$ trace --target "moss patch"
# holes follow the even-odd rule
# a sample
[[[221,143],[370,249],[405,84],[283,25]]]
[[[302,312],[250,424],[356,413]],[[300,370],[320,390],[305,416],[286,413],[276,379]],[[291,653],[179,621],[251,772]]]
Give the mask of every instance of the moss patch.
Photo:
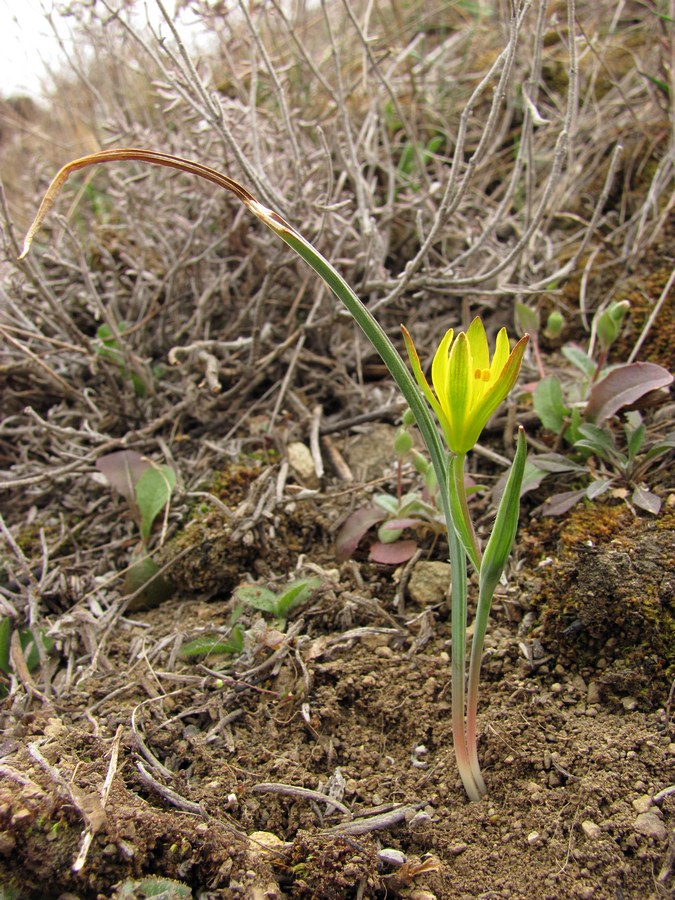
[[[657,520],[635,519],[626,508],[592,504],[576,510],[569,516],[559,540],[560,556],[547,568],[540,595],[544,602],[540,619],[543,643],[568,664],[600,670],[602,683],[615,692],[633,694],[650,703],[661,702],[675,670],[675,584],[672,561],[675,557],[675,515],[669,509]]]

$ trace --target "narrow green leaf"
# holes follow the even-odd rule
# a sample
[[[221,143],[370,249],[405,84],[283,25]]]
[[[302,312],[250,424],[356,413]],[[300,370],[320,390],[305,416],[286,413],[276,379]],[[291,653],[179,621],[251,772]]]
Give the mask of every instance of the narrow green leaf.
[[[634,490],[632,497],[633,504],[655,515],[659,513],[662,503],[661,498],[644,486],[638,485]]]
[[[640,74],[661,90],[667,98],[670,98],[670,87],[668,83],[651,75],[645,71],[640,71]],[[662,17],[671,23],[674,19],[667,17]]]
[[[605,493],[614,482],[614,479],[594,479],[587,488],[585,493],[588,500],[593,500]]]
[[[548,498],[542,509],[543,515],[556,516],[562,515],[584,498],[586,494],[586,489],[583,488],[555,494]]]
[[[9,673],[10,642],[11,636],[11,619],[8,617],[3,617],[0,621],[0,672]]]
[[[480,594],[491,597],[504,569],[514,541],[519,520],[520,496],[527,454],[527,446],[524,432],[522,427],[519,431],[517,449],[500,503],[490,537],[486,546],[479,572]]]
[[[674,449],[675,449],[675,433],[668,435],[661,441],[651,447],[645,454],[645,461],[650,461],[666,454]]]
[[[629,433],[628,440],[628,454],[630,459],[632,460],[636,457],[643,445],[646,435],[646,428],[644,424],[640,424]]]
[[[572,407],[570,418],[570,423],[564,434],[565,440],[572,445],[581,438],[580,429],[582,423],[581,412],[577,407]]]
[[[297,581],[288,586],[277,598],[275,614],[279,617],[285,619],[292,610],[301,603],[308,599],[311,594],[321,586],[321,580],[317,577],[313,577]]]
[[[29,671],[35,670],[40,663],[40,655],[36,641],[40,641],[45,652],[48,653],[53,649],[53,641],[47,634],[45,628],[37,628],[34,633],[30,628],[24,628],[19,631],[19,637],[26,665]]]
[[[579,431],[583,438],[575,443],[575,445],[585,446],[591,449],[597,448],[601,455],[608,457],[612,457],[616,450],[615,444],[610,433],[604,429],[589,423],[585,423],[579,427]]]
[[[238,655],[243,650],[243,632],[240,626],[235,626],[229,636],[225,639],[218,635],[203,635],[188,642],[182,646],[179,654],[181,658],[187,659],[199,656],[222,654]]]

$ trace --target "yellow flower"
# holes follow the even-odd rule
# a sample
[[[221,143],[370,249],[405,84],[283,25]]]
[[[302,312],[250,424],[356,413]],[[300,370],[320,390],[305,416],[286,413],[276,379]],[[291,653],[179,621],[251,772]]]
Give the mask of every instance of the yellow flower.
[[[466,333],[460,332],[455,337],[453,329],[449,330],[442,339],[432,363],[432,390],[422,370],[417,352],[407,330],[402,328],[411,365],[417,381],[440,422],[447,445],[455,454],[465,454],[476,444],[487,422],[512,389],[517,379],[529,335],[524,335],[511,352],[506,329],[501,329],[497,336],[495,351],[491,362],[485,330],[479,317],[473,320]]]

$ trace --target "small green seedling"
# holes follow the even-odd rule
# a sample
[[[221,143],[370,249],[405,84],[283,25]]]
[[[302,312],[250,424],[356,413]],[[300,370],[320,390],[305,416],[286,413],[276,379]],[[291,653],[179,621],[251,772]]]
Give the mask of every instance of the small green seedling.
[[[661,501],[643,481],[648,470],[661,465],[665,456],[673,450],[673,434],[650,442],[640,415],[634,410],[622,414],[623,409],[639,402],[646,394],[669,386],[674,379],[667,370],[655,363],[643,362],[607,366],[607,356],[612,345],[619,335],[629,304],[625,301],[615,303],[596,315],[592,329],[597,336],[597,358],[577,345],[569,344],[562,348],[563,354],[581,375],[565,381],[551,374],[540,381],[533,392],[533,406],[543,426],[558,436],[558,444],[566,442],[573,452],[567,456],[554,452],[532,457],[528,463],[522,491],[532,490],[551,474],[565,474],[591,481],[587,485],[552,495],[542,509],[547,515],[561,515],[582,499],[595,499],[614,486],[623,484],[632,489],[631,503],[653,514],[659,513]],[[616,435],[611,426],[613,418],[623,416],[623,435]]]
[[[112,488],[124,496],[128,503],[133,517],[138,525],[143,543],[147,544],[156,517],[163,509],[167,514],[170,500],[176,481],[176,474],[169,466],[155,463],[134,450],[122,450],[101,457],[96,461],[96,466],[109,483]]]
[[[235,589],[234,598],[242,604],[272,615],[276,618],[279,629],[283,631],[290,613],[321,587],[322,581],[317,577],[295,580],[285,587],[279,594],[259,585],[249,584],[244,584]]]
[[[562,349],[564,356],[580,374],[575,373],[573,377],[562,380],[553,374],[542,379],[533,392],[533,405],[542,425],[572,445],[583,437],[579,427],[585,422],[601,427],[622,409],[636,403],[649,393],[670,386],[674,377],[663,367],[655,363],[639,362],[607,366],[607,359],[610,348],[619,335],[629,305],[626,300],[612,304],[594,318],[592,331],[597,335],[597,356],[575,344],[567,344]]]
[[[26,627],[18,629],[19,642],[24,658],[26,667],[30,673],[40,666],[40,651],[38,647],[38,640],[41,644],[46,655],[53,649],[53,642],[44,628],[36,629]],[[3,617],[0,621],[0,697],[7,696],[9,677],[12,670],[11,655],[11,640],[13,631],[12,622],[9,617]]]
[[[629,306],[628,301],[619,301],[596,313],[591,330],[598,339],[592,354],[592,341],[587,350],[575,344],[564,345],[561,352],[577,371],[573,377],[562,378],[552,375],[541,378],[533,393],[533,406],[544,428],[558,435],[556,448],[564,441],[573,451],[566,456],[556,452],[535,455],[528,461],[522,492],[534,489],[550,475],[569,475],[591,481],[584,486],[552,495],[542,509],[548,515],[561,515],[579,501],[598,498],[611,487],[625,485],[632,489],[631,503],[656,515],[662,503],[643,481],[648,470],[663,464],[663,458],[673,450],[673,434],[649,442],[641,417],[636,411],[621,412],[627,407],[640,402],[645,395],[669,386],[674,379],[666,369],[649,361],[607,366],[609,350],[620,334]],[[611,426],[616,416],[623,416],[623,435],[617,435]]]
[[[164,530],[166,526],[171,496],[176,483],[176,474],[169,466],[155,463],[134,450],[122,450],[100,457],[95,464],[112,488],[126,499],[133,518],[139,529],[142,547],[134,555],[125,580],[125,593],[134,593],[148,584],[148,592],[143,602],[152,606],[157,605],[173,593],[173,587],[167,580],[157,576],[160,567],[147,555],[148,545],[155,521],[160,513],[164,512]]]
[[[180,656],[184,659],[191,659],[197,657],[205,657],[226,655],[239,656],[244,648],[244,632],[240,625],[235,624],[226,637],[212,633],[202,635],[184,644],[180,650]]]
[[[94,349],[99,357],[112,363],[117,368],[124,379],[130,381],[137,397],[142,398],[146,396],[148,392],[147,385],[138,373],[129,370],[126,363],[124,351],[120,342],[110,326],[104,323],[97,329]],[[122,337],[127,329],[127,322],[121,321],[117,326],[118,335]]]
[[[433,466],[413,445],[413,439],[409,429],[413,422],[408,409],[394,438],[394,449],[397,459],[397,494],[379,493],[374,495],[372,504],[355,510],[346,520],[339,531],[336,541],[336,555],[339,562],[351,557],[371,527],[377,526],[377,539],[369,548],[369,560],[380,564],[399,565],[408,561],[418,549],[418,543],[416,538],[402,539],[403,531],[432,531],[435,536],[445,532],[445,521],[438,503],[438,486]],[[402,493],[402,469],[405,461],[410,461],[422,483],[422,488]]]

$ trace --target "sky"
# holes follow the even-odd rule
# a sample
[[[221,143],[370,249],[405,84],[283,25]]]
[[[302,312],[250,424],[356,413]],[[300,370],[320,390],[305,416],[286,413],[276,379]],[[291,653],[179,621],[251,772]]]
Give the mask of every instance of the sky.
[[[0,0],[0,94],[6,97],[18,93],[27,93],[33,96],[39,94],[41,76],[44,74],[44,59],[54,63],[58,60],[58,47],[52,31],[44,18],[40,0]]]
[[[58,7],[54,0],[0,0],[0,96],[7,97],[17,94],[27,94],[36,98],[40,96],[46,73],[45,63],[57,69],[62,58],[57,41],[45,15]],[[147,4],[141,1],[137,5],[143,22],[149,15],[151,22],[158,22],[160,17],[155,5],[151,0]],[[55,12],[53,20],[65,42],[70,38],[66,19],[60,18]],[[167,0],[164,5],[172,11],[175,5],[173,0]]]

